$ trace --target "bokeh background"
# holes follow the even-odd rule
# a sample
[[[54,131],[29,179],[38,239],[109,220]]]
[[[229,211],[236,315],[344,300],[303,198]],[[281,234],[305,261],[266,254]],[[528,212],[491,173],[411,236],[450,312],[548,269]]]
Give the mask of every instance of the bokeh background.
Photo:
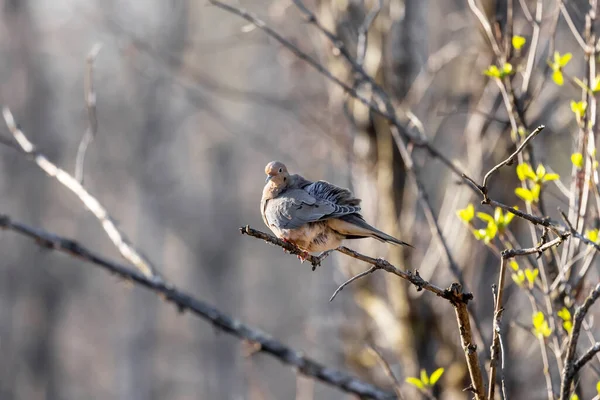
[[[385,257],[402,268],[418,269],[423,277],[445,287],[455,280],[430,230],[384,121],[368,112],[288,50],[245,21],[200,0],[0,0],[0,104],[10,107],[24,132],[56,164],[73,173],[78,145],[89,123],[83,93],[86,56],[97,42],[103,46],[94,65],[99,130],[86,158],[85,186],[108,210],[131,241],[177,286],[329,366],[340,368],[388,389],[392,384],[367,346],[379,347],[400,380],[441,367],[447,369],[434,394],[444,399],[464,399],[468,377],[451,306],[382,272],[352,284],[331,303],[327,299],[341,282],[367,266],[337,254],[315,272],[279,249],[238,233],[242,224],[265,230],[259,211],[265,164],[276,158],[310,179],[324,179],[353,189],[363,200],[366,219],[415,246],[413,251],[365,240],[350,246],[375,257]],[[181,314],[154,295],[73,258],[46,250],[11,232],[0,232],[0,399],[350,399],[337,389],[301,377],[269,356],[248,353],[247,346],[192,315]],[[442,152],[478,179],[511,151],[510,129],[497,86],[481,73],[493,58],[465,1],[387,0],[369,32],[365,68],[393,95],[408,126],[410,110],[422,123],[422,130]],[[121,259],[97,221],[71,193],[18,153],[0,146],[0,213],[79,241],[115,260]],[[461,224],[454,212],[477,198],[441,164],[415,149],[417,167],[451,250],[476,298],[472,306],[487,341],[479,347],[485,355],[491,339],[492,305],[491,284],[497,280],[498,259]],[[575,87],[559,89],[549,81],[547,64],[555,2],[543,1],[546,6],[539,53],[531,84],[541,91],[526,114],[531,127],[543,123],[548,127],[534,144],[537,157],[568,180],[570,148],[576,127],[567,101],[581,94]],[[231,3],[249,9],[342,79],[351,82],[352,74],[330,45],[289,0],[254,0]],[[535,338],[525,329],[506,323],[507,385],[512,398],[545,398],[540,355]],[[374,2],[353,0],[312,0],[304,3],[354,51],[358,29]],[[527,298],[511,285],[504,320],[531,326]],[[560,20],[553,45],[563,52],[573,50],[572,75],[583,73],[582,59],[564,21]],[[492,197],[516,205],[514,169],[505,169],[493,180]],[[507,1],[482,1],[488,18],[501,20]],[[515,4],[515,33],[531,38],[531,27]],[[557,205],[567,206],[559,190],[550,187],[546,199],[552,217]],[[568,3],[577,26],[583,26],[582,1]],[[514,222],[515,233],[527,244],[523,223]],[[418,398],[418,392],[404,383],[405,398]],[[535,1],[522,1],[534,9]]]

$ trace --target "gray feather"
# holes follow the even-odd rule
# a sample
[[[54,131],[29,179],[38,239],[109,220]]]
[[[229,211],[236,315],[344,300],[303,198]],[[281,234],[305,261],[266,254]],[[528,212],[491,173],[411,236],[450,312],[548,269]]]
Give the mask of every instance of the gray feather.
[[[343,189],[323,181],[314,182],[294,180],[293,184],[276,198],[268,201],[265,210],[265,217],[270,224],[282,229],[294,229],[308,223],[320,221],[331,218],[336,218],[360,212],[359,206],[360,200],[353,197],[347,189]]]

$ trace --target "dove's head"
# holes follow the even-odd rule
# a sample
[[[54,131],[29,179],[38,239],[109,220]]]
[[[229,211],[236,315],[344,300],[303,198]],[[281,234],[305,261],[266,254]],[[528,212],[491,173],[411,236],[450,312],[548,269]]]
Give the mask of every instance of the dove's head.
[[[267,175],[266,182],[278,187],[283,187],[287,185],[289,180],[289,174],[285,165],[278,161],[271,161],[265,168],[265,172]]]

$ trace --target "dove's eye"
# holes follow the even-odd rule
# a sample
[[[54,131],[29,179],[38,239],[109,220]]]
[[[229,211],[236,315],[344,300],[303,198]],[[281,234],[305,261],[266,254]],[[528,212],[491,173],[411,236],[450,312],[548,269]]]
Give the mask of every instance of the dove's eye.
[[[280,168],[278,172],[281,173],[282,172],[282,168]]]

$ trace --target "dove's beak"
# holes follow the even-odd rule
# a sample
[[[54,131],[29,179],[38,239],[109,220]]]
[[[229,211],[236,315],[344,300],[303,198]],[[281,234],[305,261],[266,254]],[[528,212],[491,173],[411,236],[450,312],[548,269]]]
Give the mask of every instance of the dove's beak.
[[[267,175],[267,179],[266,177],[265,183],[267,183],[274,177],[271,175]]]

